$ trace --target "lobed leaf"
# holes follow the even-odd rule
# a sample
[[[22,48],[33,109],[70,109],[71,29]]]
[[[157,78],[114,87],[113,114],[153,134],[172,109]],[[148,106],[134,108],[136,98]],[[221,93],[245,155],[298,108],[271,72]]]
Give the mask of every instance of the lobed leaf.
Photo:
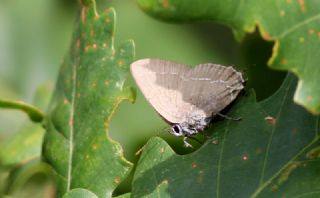
[[[319,152],[320,148],[319,133],[319,117],[314,116],[292,102],[292,98],[297,79],[292,75],[288,75],[281,88],[272,96],[264,101],[257,103],[252,93],[239,98],[232,110],[232,117],[243,117],[240,121],[225,120],[214,124],[212,130],[217,137],[210,139],[198,150],[191,154],[180,156],[175,154],[168,144],[159,138],[152,138],[145,147],[138,163],[133,182],[132,197],[235,197],[239,198],[244,197],[316,197],[320,195],[319,179],[318,174],[320,169]]]
[[[238,38],[242,38],[246,32],[252,32],[257,25],[264,39],[276,41],[273,50],[273,54],[269,61],[270,66],[275,69],[286,70],[291,71],[300,78],[294,97],[295,102],[302,105],[315,114],[320,114],[320,91],[319,80],[320,68],[318,64],[320,60],[318,54],[320,54],[320,1],[314,0],[307,1],[303,0],[270,1],[256,0],[237,1],[231,0],[205,0],[196,2],[189,0],[165,0],[161,1],[153,0],[138,0],[139,6],[149,14],[158,18],[166,20],[175,21],[212,20],[231,26]]]
[[[73,189],[81,188],[90,191],[99,197],[111,197],[112,192],[129,172],[132,166],[124,157],[120,145],[108,136],[108,128],[111,116],[121,101],[125,99],[134,101],[134,92],[129,88],[124,87],[129,65],[133,58],[133,41],[128,41],[115,50],[113,41],[115,12],[111,7],[101,14],[97,13],[94,1],[82,5],[78,17],[72,43],[69,54],[62,64],[55,91],[48,113],[47,128],[43,148],[43,157],[47,163],[51,165],[55,175],[58,191],[58,196],[64,196],[69,197],[74,195]]]

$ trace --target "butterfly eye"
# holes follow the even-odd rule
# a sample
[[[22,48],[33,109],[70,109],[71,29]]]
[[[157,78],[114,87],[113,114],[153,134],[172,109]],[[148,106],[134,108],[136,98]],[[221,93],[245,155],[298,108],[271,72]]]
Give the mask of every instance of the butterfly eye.
[[[174,124],[173,126],[172,124],[171,132],[173,135],[178,136],[182,136],[183,135],[183,131],[180,125],[178,124]]]

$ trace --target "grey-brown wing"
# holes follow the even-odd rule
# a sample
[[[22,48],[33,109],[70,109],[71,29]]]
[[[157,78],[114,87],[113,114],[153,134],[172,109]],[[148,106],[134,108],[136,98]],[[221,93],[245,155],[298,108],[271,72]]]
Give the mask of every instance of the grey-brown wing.
[[[168,121],[172,123],[180,123],[185,121],[186,113],[188,113],[187,108],[190,108],[188,103],[182,100],[182,94],[179,89],[182,82],[181,77],[185,75],[190,70],[188,66],[180,64],[175,63],[168,61],[156,59],[142,59],[144,60],[139,60],[131,64],[131,72],[138,86],[145,97],[148,101],[155,109],[158,113]]]
[[[198,108],[204,111],[207,117],[211,116],[216,114],[223,109],[234,100],[239,93],[244,87],[243,86],[244,80],[241,73],[237,71],[231,67],[226,67],[221,65],[213,64],[201,64],[184,74],[182,83],[180,89],[183,94],[183,100],[188,103],[194,104]]]

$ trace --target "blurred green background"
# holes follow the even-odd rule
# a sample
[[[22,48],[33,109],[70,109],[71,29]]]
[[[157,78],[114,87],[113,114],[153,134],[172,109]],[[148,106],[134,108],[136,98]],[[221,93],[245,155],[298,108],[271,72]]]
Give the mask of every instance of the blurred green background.
[[[266,63],[271,54],[273,43],[263,41],[257,32],[248,35],[241,43],[236,41],[230,29],[212,22],[202,22],[186,24],[165,23],[150,17],[140,10],[135,1],[129,0],[113,0],[105,1],[101,0],[97,2],[98,11],[110,6],[114,7],[117,15],[116,19],[115,46],[128,39],[133,39],[136,47],[136,59],[145,58],[161,58],[191,65],[208,62],[234,66],[243,71],[248,79],[247,88],[254,88],[257,94],[257,98],[261,100],[272,94],[280,85],[285,74],[280,72],[272,71],[267,68]],[[42,84],[54,84],[62,58],[67,53],[70,39],[73,28],[73,22],[76,16],[77,1],[58,0],[0,0],[0,98],[21,100],[32,103],[35,90]],[[134,163],[137,159],[136,153],[150,137],[158,135],[167,140],[178,153],[182,154],[194,151],[182,148],[182,140],[171,136],[166,131],[167,125],[147,103],[139,91],[135,105],[126,102],[122,103],[113,118],[110,127],[110,136],[122,144],[126,158]],[[0,144],[4,142],[28,121],[27,116],[21,112],[0,109]],[[130,190],[129,179],[117,190],[117,194]],[[130,76],[127,84],[135,86]],[[29,195],[35,195],[32,188]],[[40,193],[39,197],[44,195]]]

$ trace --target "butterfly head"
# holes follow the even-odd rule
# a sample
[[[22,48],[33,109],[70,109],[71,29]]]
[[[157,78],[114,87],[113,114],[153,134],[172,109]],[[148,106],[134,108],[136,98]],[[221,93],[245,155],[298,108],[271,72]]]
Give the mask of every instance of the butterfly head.
[[[170,131],[171,134],[177,136],[184,136],[184,132],[180,124],[173,124]]]
[[[178,123],[171,125],[171,129],[170,132],[172,135],[179,136],[189,136],[197,134],[199,132],[204,130],[210,122],[211,118],[210,117],[208,118],[202,118],[198,120],[197,119],[189,120],[188,122]]]

